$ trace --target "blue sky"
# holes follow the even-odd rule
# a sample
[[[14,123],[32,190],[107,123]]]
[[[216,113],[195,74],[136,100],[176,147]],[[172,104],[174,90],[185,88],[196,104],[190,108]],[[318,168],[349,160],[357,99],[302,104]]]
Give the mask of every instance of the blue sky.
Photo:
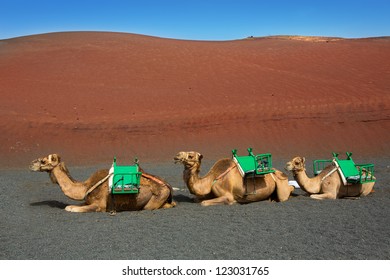
[[[358,0],[352,1],[334,0],[320,1],[296,0],[235,0],[180,0],[68,0],[64,1],[32,0],[0,0],[0,39],[4,39],[27,35],[51,32],[66,31],[110,31],[134,33],[168,38],[202,40],[225,40],[238,39],[251,36],[286,35],[306,35],[331,36],[351,38],[383,36],[390,36],[390,0]]]

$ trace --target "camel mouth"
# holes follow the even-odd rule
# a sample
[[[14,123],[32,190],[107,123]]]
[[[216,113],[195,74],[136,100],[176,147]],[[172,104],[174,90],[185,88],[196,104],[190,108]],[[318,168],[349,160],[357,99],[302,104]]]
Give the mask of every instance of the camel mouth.
[[[184,162],[186,158],[183,154],[183,152],[179,152],[178,155],[177,153],[173,159],[175,164],[180,163],[184,163]]]
[[[29,165],[29,170],[33,172],[41,171],[40,170],[40,166],[36,166],[38,165],[32,163],[32,164]]]
[[[178,156],[174,157],[174,159],[173,159],[175,164],[179,163],[180,161],[180,163],[184,161],[183,160],[181,157],[176,157]]]
[[[41,165],[38,159],[37,160],[33,160],[30,164],[29,166],[29,170],[35,172],[40,171]]]
[[[294,167],[293,169],[292,165],[287,163],[285,167],[283,168],[287,171],[293,171]]]

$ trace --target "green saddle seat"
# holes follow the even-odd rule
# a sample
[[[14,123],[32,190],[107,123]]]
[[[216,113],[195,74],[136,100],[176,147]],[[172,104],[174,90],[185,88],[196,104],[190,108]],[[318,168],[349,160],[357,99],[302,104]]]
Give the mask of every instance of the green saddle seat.
[[[138,160],[134,165],[124,166],[120,166],[116,164],[116,159],[115,157],[112,166],[109,173],[113,175],[110,176],[109,184],[110,190],[112,194],[136,194],[139,192],[140,184],[140,178],[142,174],[139,170]]]
[[[315,160],[313,163],[313,167],[314,175],[318,175],[326,166],[333,163],[338,168],[340,175],[343,179],[344,183],[349,184],[365,183],[370,182],[375,182],[374,171],[374,164],[355,164],[352,158],[352,153],[346,152],[347,158],[345,159],[339,159],[337,153],[333,153],[333,160]]]
[[[252,148],[248,148],[248,156],[238,156],[236,149],[232,150],[233,159],[236,163],[241,174],[244,177],[249,174],[256,175],[264,175],[269,173],[273,173],[276,171],[272,167],[272,155],[270,153],[254,155],[252,151]]]

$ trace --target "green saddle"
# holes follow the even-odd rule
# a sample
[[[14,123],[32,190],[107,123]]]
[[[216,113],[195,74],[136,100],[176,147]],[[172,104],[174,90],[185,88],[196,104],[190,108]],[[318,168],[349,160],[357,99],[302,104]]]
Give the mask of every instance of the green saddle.
[[[139,170],[138,160],[135,160],[135,165],[124,166],[120,166],[116,164],[116,159],[115,157],[110,171],[111,176],[109,183],[110,189],[112,194],[136,194],[139,192],[140,184],[140,178],[142,174]]]
[[[237,150],[235,149],[232,150],[233,159],[237,164],[239,170],[242,176],[244,177],[249,174],[256,175],[264,175],[269,173],[273,173],[276,171],[272,169],[272,156],[270,153],[254,155],[251,148],[247,148],[248,154],[247,156],[237,156]]]
[[[315,160],[313,163],[313,167],[314,175],[318,175],[326,166],[334,162],[335,166],[339,168],[339,172],[345,183],[350,184],[364,183],[373,182],[376,180],[374,176],[374,164],[357,164],[353,161],[351,152],[346,152],[347,158],[345,159],[338,159],[338,153],[333,153],[333,160]]]

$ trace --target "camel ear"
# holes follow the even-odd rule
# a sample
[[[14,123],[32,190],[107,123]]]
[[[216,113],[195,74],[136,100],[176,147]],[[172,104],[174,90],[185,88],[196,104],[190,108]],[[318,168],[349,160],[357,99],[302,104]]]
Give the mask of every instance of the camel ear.
[[[60,156],[57,154],[52,154],[51,157],[51,161],[54,163],[59,163],[60,161]]]
[[[305,157],[302,157],[302,163],[305,163]]]
[[[203,155],[199,153],[197,153],[198,155],[199,162],[203,157]]]

